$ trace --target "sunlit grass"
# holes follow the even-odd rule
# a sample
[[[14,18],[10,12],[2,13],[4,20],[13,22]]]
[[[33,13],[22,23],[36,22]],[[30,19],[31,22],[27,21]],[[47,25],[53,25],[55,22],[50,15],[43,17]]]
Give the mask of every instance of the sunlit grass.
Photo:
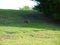
[[[60,31],[46,30],[39,29],[35,28],[30,28],[24,27],[26,28],[22,27],[11,27],[7,26],[9,27],[5,26],[0,26],[0,45],[60,45],[59,41],[60,43],[60,38],[59,40],[60,36]],[[35,32],[36,31],[33,30],[40,30]],[[12,33],[11,34],[11,32],[12,32]],[[14,34],[14,32],[15,32],[15,33]]]

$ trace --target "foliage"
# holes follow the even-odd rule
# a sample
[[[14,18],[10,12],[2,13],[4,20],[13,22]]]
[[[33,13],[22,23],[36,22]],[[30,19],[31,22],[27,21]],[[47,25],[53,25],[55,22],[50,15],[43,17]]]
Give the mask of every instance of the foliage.
[[[30,10],[30,7],[28,6],[24,6],[24,7],[20,9],[22,10]]]
[[[36,7],[35,5],[35,9],[37,9],[41,11],[45,14],[45,16],[58,20],[60,20],[60,0],[36,0],[34,1],[40,2]]]

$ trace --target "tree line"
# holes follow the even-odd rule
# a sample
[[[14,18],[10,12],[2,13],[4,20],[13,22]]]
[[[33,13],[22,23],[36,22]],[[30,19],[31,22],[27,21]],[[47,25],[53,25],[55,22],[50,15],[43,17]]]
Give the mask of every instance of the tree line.
[[[32,1],[36,1],[38,5],[37,5],[32,9],[38,10],[44,13],[45,17],[51,18],[55,20],[56,21],[60,21],[60,0],[34,0]]]

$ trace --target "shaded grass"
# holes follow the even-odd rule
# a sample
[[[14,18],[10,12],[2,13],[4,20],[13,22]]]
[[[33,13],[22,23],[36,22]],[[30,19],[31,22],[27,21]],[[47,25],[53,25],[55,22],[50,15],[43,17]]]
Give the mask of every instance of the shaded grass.
[[[21,10],[4,10],[0,9],[0,25],[3,26],[7,26],[20,27],[27,27],[36,28],[40,28],[48,30],[60,30],[60,26],[58,26],[48,23],[40,21],[35,20],[34,22],[34,19],[29,18],[31,19],[28,18],[25,18],[23,17],[31,14],[40,13],[32,10],[25,10],[27,11]],[[29,19],[30,23],[26,24],[23,22],[25,19]]]
[[[52,30],[60,30],[60,26],[52,25],[54,24],[45,23],[41,22],[43,23],[39,22],[41,23],[27,23],[29,24],[21,23],[11,23],[3,24],[5,23],[1,24],[0,25],[2,26],[6,26],[10,27],[8,26],[17,27],[22,27],[26,28],[24,27],[29,28],[35,28],[39,29]]]

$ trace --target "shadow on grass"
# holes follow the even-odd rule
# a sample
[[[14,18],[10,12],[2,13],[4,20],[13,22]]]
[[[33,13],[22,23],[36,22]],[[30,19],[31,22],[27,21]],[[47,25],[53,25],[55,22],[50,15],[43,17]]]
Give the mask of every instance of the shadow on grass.
[[[52,24],[44,22],[36,23],[38,22],[34,23],[26,23],[28,24],[24,23],[0,23],[0,26],[7,26],[14,27],[18,27],[22,28],[20,27],[29,28],[35,28],[40,29],[51,30],[55,30],[53,31],[58,30],[60,30],[60,26],[59,26]]]

